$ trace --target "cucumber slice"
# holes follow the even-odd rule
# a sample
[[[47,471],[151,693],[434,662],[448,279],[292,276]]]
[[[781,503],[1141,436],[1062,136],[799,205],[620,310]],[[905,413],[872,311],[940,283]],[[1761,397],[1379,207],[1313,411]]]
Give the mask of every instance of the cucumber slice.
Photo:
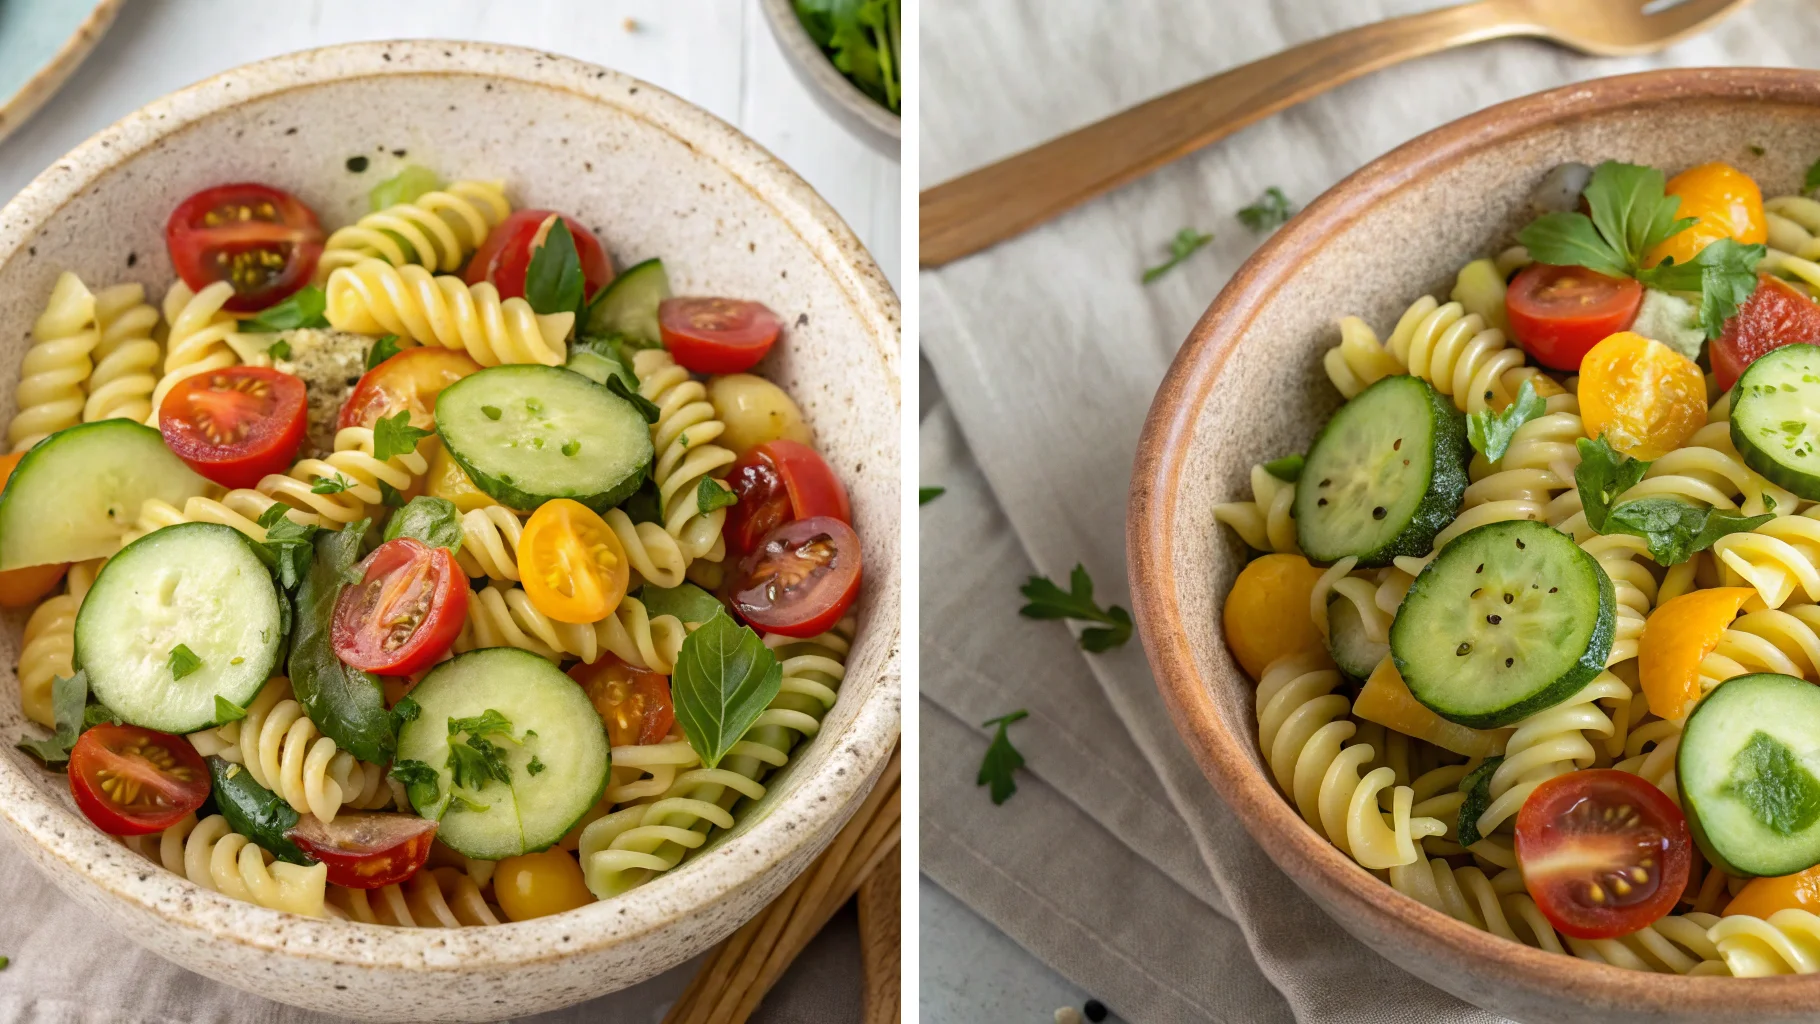
[[[1772,482],[1808,500],[1820,500],[1820,345],[1787,345],[1769,352],[1752,362],[1739,379],[1732,393],[1730,437],[1746,464]]]
[[[1820,862],[1820,687],[1787,675],[1759,674],[1734,677],[1718,686],[1688,715],[1677,755],[1677,772],[1682,802],[1693,836],[1712,864],[1734,875],[1779,876],[1797,873]]]
[[[1358,557],[1361,568],[1383,566],[1399,555],[1427,555],[1436,534],[1455,517],[1468,482],[1466,469],[1470,455],[1463,416],[1427,382],[1411,375],[1384,377],[1354,397],[1331,418],[1310,449],[1298,483],[1294,508],[1298,543],[1310,560],[1326,564],[1349,555]]]
[[[191,497],[203,494],[210,485],[167,449],[158,430],[130,420],[112,419],[78,425],[51,435],[30,450],[18,464],[0,496],[0,570],[105,557],[119,550],[125,533],[135,523],[145,500],[156,498],[180,508]]]
[[[507,507],[530,511],[551,500],[569,497],[602,512],[636,492],[652,464],[654,451],[648,424],[634,405],[597,383],[571,370],[532,364],[494,366],[471,375],[442,390],[436,401],[436,428],[451,455],[479,488]]]
[[[638,392],[639,384],[635,371],[615,338],[583,337],[573,341],[565,367],[605,386],[610,377],[618,376],[631,392]]]
[[[245,708],[276,669],[283,636],[279,592],[269,571],[241,532],[220,524],[188,523],[160,529],[127,546],[104,566],[82,604],[74,628],[74,663],[86,671],[92,695],[130,724],[181,735],[223,723],[216,697]],[[179,678],[172,665],[172,651],[181,643],[201,664]]]
[[[672,295],[666,272],[660,259],[652,258],[637,264],[612,281],[590,305],[582,334],[595,335],[624,334],[650,348],[662,345],[657,313],[661,302]]]
[[[602,722],[581,687],[544,658],[515,648],[489,648],[463,654],[434,668],[411,693],[421,710],[399,730],[398,763],[415,760],[438,773],[436,801],[415,806],[420,815],[440,819],[439,839],[470,857],[491,860],[544,849],[558,842],[602,797],[611,757]],[[450,720],[478,717],[495,710],[509,722],[509,734],[491,731],[481,738],[496,747],[510,775],[509,783],[493,780],[458,791],[464,799],[452,799],[453,774],[450,769]],[[455,742],[471,748],[466,731]]]
[[[1450,721],[1478,729],[1500,728],[1568,698],[1604,669],[1615,635],[1615,589],[1599,562],[1563,534],[1540,522],[1521,520],[1484,525],[1458,536],[1417,577],[1400,607],[1389,634],[1394,663],[1417,700]]]
[[[1328,643],[1331,656],[1343,673],[1357,680],[1364,680],[1370,677],[1378,665],[1389,652],[1389,644],[1368,639],[1360,611],[1351,600],[1336,597],[1328,603],[1329,638]]]

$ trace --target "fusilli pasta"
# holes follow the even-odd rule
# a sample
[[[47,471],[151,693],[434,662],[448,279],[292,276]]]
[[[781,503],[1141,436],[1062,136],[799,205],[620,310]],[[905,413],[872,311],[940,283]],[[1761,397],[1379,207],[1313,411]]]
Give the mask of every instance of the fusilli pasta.
[[[337,885],[329,887],[326,898],[328,914],[355,922],[401,927],[431,927],[450,928],[501,924],[500,920],[482,894],[480,886],[466,873],[452,866],[422,869],[408,881],[371,890],[355,889]]]
[[[311,813],[324,822],[332,822],[343,805],[372,810],[392,803],[394,796],[382,767],[359,762],[352,754],[339,750],[334,740],[322,735],[293,696],[288,679],[281,676],[272,678],[248,707],[227,753],[235,754],[259,784],[275,792],[299,813]]]
[[[634,354],[634,371],[640,382],[640,393],[659,407],[659,419],[651,427],[657,458],[651,474],[658,489],[667,532],[676,539],[686,560],[721,561],[726,553],[722,530],[726,514],[724,507],[705,514],[698,510],[697,489],[704,478],[722,476],[736,458],[732,452],[713,443],[724,431],[704,388],[663,349],[646,349]]]
[[[156,847],[148,835],[124,840],[129,847],[200,886],[240,900],[272,909],[317,917],[325,916],[326,865],[320,863],[307,867],[274,860],[268,852],[232,830],[225,818],[217,813],[199,821],[192,814],[158,835]]]
[[[163,304],[164,319],[169,326],[163,372],[151,394],[147,424],[158,426],[158,409],[171,389],[190,376],[239,364],[270,365],[262,346],[239,332],[237,320],[221,307],[234,295],[233,285],[224,281],[215,282],[196,294],[180,279],[167,291]]]
[[[13,451],[24,451],[49,435],[80,422],[85,401],[84,387],[92,371],[91,355],[101,339],[96,319],[96,297],[76,275],[66,271],[58,277],[46,306],[32,327],[32,346],[25,352],[15,395],[17,410],[6,432]]]
[[[163,347],[153,336],[160,322],[160,312],[144,301],[144,288],[137,284],[123,284],[104,289],[95,297],[99,341],[92,354],[95,364],[88,383],[88,396],[82,412],[84,422],[121,417],[145,422],[152,412],[151,397],[157,383],[155,372],[163,356]]]
[[[1216,504],[1213,509],[1215,519],[1233,528],[1251,549],[1272,553],[1299,553],[1293,516],[1296,484],[1276,478],[1261,465],[1252,466],[1250,477],[1252,501]]]
[[[29,719],[47,727],[55,727],[51,688],[55,678],[72,676],[75,619],[84,597],[99,571],[101,560],[71,564],[66,576],[64,593],[47,599],[34,610],[23,630],[17,674],[20,684],[22,710]]]
[[[470,286],[454,275],[436,275],[414,264],[395,267],[380,259],[365,259],[330,273],[326,293],[326,317],[334,328],[365,334],[393,334],[406,343],[437,344],[452,350],[464,350],[483,366],[517,363],[563,364],[566,340],[574,324],[574,312],[540,315],[522,298],[501,299],[495,286],[485,282]]]
[[[338,268],[351,266],[367,258],[378,258],[392,265],[418,264],[433,272],[453,273],[486,239],[491,230],[512,212],[501,181],[460,181],[361,218],[355,224],[338,229],[328,237],[316,271],[319,284]]]

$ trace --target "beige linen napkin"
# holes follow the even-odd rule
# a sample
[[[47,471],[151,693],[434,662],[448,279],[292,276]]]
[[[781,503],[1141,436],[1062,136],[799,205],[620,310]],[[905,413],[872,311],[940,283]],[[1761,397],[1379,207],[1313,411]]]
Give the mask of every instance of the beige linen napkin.
[[[1428,58],[1358,81],[1265,122],[1024,236],[921,278],[924,350],[942,395],[922,421],[922,483],[951,489],[922,511],[923,858],[925,872],[1035,954],[1132,1021],[1480,1022],[1496,1019],[1416,980],[1344,934],[1280,873],[1216,798],[1169,723],[1137,641],[1103,656],[1079,652],[1061,625],[1019,619],[1017,587],[1032,570],[1062,580],[1078,560],[1093,574],[1101,601],[1125,604],[1124,515],[1132,452],[1153,392],[1186,331],[1258,242],[1233,216],[1272,184],[1303,203],[1375,156],[1430,128],[1502,100],[1578,80],[1666,65],[1820,64],[1820,14],[1809,0],[1761,0],[1717,30],[1652,58],[1594,61],[1530,41],[1506,41]],[[1438,6],[1433,0],[1120,0],[923,0],[921,182],[931,184],[1203,76],[1352,25]],[[1032,717],[1011,727],[1028,762],[1017,796],[996,809],[972,782],[988,737],[978,723],[1022,706]],[[1215,231],[1217,240],[1152,286],[1137,281],[1182,226]],[[1385,238],[1384,260],[1415,240]]]

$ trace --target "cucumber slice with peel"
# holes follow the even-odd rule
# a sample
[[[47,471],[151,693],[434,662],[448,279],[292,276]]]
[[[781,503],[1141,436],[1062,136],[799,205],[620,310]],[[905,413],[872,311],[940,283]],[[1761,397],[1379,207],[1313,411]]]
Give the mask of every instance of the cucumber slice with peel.
[[[669,281],[661,260],[653,258],[634,265],[612,281],[590,305],[582,333],[590,335],[624,334],[646,347],[657,347],[662,344],[657,310],[663,300],[672,297]]]
[[[1713,689],[1689,715],[1682,733],[1676,767],[1680,796],[1693,836],[1711,863],[1732,875],[1781,876],[1798,873],[1820,862],[1820,688],[1799,678],[1775,674],[1735,676]]]
[[[1764,354],[1750,364],[1734,386],[1729,426],[1733,443],[1747,465],[1772,482],[1807,500],[1820,500],[1820,345],[1790,344]]]

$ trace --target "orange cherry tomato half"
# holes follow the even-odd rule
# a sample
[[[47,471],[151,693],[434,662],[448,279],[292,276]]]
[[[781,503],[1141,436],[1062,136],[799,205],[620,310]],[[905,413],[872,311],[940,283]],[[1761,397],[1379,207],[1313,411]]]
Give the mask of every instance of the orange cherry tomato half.
[[[231,312],[251,312],[276,304],[305,285],[312,277],[323,248],[324,234],[315,214],[291,193],[256,183],[237,183],[208,188],[189,197],[174,210],[166,226],[166,240],[175,270],[189,287],[198,292],[217,281],[229,281],[236,292],[223,306]]]
[[[61,580],[68,567],[68,563],[54,563],[0,572],[0,607],[17,608],[29,606],[51,592]],[[24,450],[0,456],[0,491],[24,455]]]
[[[1756,594],[1750,587],[1721,587],[1693,591],[1663,602],[1649,616],[1639,643],[1638,666],[1640,684],[1652,713],[1663,719],[1678,720],[1684,717],[1692,704],[1701,698],[1700,662],[1713,651],[1746,600]]]
[[[781,333],[782,321],[768,308],[758,302],[708,297],[682,297],[663,300],[659,307],[659,326],[664,346],[678,363],[692,372],[704,374],[727,374],[744,372],[752,367],[766,355]]]
[[[1670,258],[1677,264],[1686,264],[1714,241],[1729,237],[1742,244],[1762,243],[1768,239],[1767,222],[1760,188],[1751,177],[1724,163],[1715,162],[1693,167],[1672,177],[1665,183],[1665,194],[1681,199],[1677,212],[1677,218],[1696,218],[1696,224],[1667,238],[1645,254],[1644,265],[1653,267]]]
[[[816,637],[836,624],[855,600],[860,586],[862,573],[859,537],[848,524],[829,515],[791,521],[772,531],[740,564],[740,575],[732,584],[730,600],[741,619],[766,632],[801,638]]]
[[[135,726],[103,724],[84,731],[71,751],[68,772],[72,793],[79,810],[104,833],[122,836],[152,834],[166,829],[202,805],[210,793],[210,775],[202,757],[184,738]]]
[[[1635,279],[1610,277],[1582,267],[1534,264],[1524,269],[1511,281],[1506,294],[1506,308],[1512,331],[1521,347],[1543,365],[1560,370],[1577,371],[1585,354],[1602,339],[1631,325],[1642,299],[1643,288]]]
[[[393,676],[406,676],[430,666],[453,644],[465,620],[469,598],[466,577],[447,548],[428,546],[413,538],[401,537],[381,544],[360,563],[361,582],[344,587],[337,600],[331,627],[331,642],[336,655],[347,664],[366,671]]]
[[[1625,330],[1602,340],[1587,353],[1580,368],[1579,401],[1585,430],[1588,437],[1602,437],[1621,454],[1652,462],[1679,447],[1706,423],[1708,410],[1704,375],[1693,361],[1652,339]]]
[[[502,298],[524,297],[526,277],[534,251],[542,246],[557,214],[550,210],[528,209],[514,212],[491,232],[469,261],[465,281],[471,285],[485,281],[493,283]],[[590,298],[614,279],[611,262],[598,238],[573,218],[565,215],[561,217],[573,236],[584,279],[584,294]]]
[[[750,553],[773,530],[785,522],[826,515],[851,524],[851,503],[843,484],[815,449],[794,441],[778,439],[757,446],[733,463],[724,481],[738,500],[727,511],[723,533],[730,551],[738,557]]]
[[[1745,915],[1766,919],[1776,912],[1787,909],[1798,909],[1820,914],[1820,866],[1815,866],[1792,875],[1773,877],[1760,877],[1750,880],[1724,908],[1724,915]]]
[[[609,652],[603,654],[592,664],[577,663],[567,673],[582,686],[606,727],[610,743],[613,747],[652,744],[662,741],[669,733],[676,720],[668,676],[633,666]]]
[[[1785,282],[1763,273],[1757,289],[1726,323],[1723,335],[1709,345],[1709,354],[1717,386],[1723,391],[1731,388],[1751,362],[1771,350],[1790,344],[1820,344],[1820,306]]]
[[[388,358],[364,374],[341,408],[336,428],[371,427],[380,419],[393,416],[399,411],[409,411],[411,425],[424,429],[433,428],[435,401],[443,389],[466,376],[479,371],[481,366],[464,352],[431,346],[410,348]]]
[[[572,499],[556,499],[541,505],[526,523],[518,545],[517,562],[525,594],[539,611],[559,622],[590,625],[607,617],[620,605],[629,584],[630,562],[618,537],[597,513]]]
[[[1528,796],[1517,817],[1515,847],[1526,889],[1550,922],[1563,934],[1584,939],[1610,938],[1635,932],[1670,913],[1685,888],[1691,865],[1691,837],[1684,815],[1666,795],[1641,777],[1610,768],[1574,772],[1546,781]]]
[[[299,378],[270,368],[234,366],[189,376],[168,392],[159,409],[159,427],[167,447],[199,474],[227,488],[251,488],[267,475],[288,470],[305,436],[307,413],[306,387]]]
[[[305,814],[285,835],[305,853],[326,866],[328,883],[362,889],[374,889],[404,881],[414,876],[427,860],[438,825],[437,821],[407,814],[339,812],[333,822],[325,823],[312,814]]]

